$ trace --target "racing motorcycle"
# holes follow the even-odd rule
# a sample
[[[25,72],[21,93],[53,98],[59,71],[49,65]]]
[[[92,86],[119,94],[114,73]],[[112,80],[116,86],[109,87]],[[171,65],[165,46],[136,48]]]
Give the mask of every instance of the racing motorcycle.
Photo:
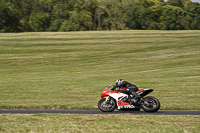
[[[143,89],[136,92],[136,93],[139,97],[139,98],[136,102],[132,102],[128,101],[127,102],[128,96],[129,95],[122,93],[121,94],[119,90],[112,91],[108,89],[113,85],[109,85],[102,91],[101,96],[101,98],[98,103],[98,107],[101,111],[106,112],[111,112],[115,110],[115,109],[122,110],[135,110],[139,111],[142,108],[144,111],[149,112],[157,112],[160,108],[160,103],[158,99],[154,97],[150,96],[145,97],[145,96],[153,91],[153,89]],[[124,89],[126,89],[125,87]],[[131,103],[133,104],[130,104]]]

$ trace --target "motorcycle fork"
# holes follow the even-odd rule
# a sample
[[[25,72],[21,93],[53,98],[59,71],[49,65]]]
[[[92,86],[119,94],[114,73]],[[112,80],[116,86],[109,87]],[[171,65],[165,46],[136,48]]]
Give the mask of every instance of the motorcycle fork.
[[[109,104],[111,100],[111,97],[109,96],[107,97],[106,98],[106,104]]]

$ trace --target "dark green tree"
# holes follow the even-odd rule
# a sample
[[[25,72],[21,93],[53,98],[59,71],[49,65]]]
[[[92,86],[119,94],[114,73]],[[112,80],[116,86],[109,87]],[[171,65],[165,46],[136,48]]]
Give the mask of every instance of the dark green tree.
[[[164,0],[0,0],[0,32],[40,31],[72,31],[95,30],[114,30],[133,29],[176,30],[190,30],[188,29],[196,30],[200,29],[200,3],[189,0],[169,0],[165,3]]]
[[[32,31],[46,31],[48,29],[49,25],[50,15],[47,13],[42,12],[38,13],[36,12],[32,12],[30,16],[29,23],[30,27]]]
[[[22,27],[20,22],[21,14],[13,5],[2,1],[0,3],[0,32],[18,32],[22,30]]]

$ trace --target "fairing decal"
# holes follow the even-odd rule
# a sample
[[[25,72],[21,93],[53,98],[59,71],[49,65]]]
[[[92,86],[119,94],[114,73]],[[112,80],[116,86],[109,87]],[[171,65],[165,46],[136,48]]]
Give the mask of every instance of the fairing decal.
[[[111,93],[108,95],[112,97],[117,101],[123,98],[124,97],[128,97],[128,95],[123,93]]]
[[[119,91],[125,91],[127,89],[125,88],[121,88],[123,89],[119,89]]]
[[[129,105],[131,104],[121,101],[123,100],[118,100],[117,102],[118,106],[124,106]]]

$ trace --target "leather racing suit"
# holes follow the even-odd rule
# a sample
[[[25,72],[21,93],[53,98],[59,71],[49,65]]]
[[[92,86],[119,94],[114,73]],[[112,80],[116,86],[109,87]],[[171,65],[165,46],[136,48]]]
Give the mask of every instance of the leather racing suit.
[[[118,86],[120,93],[123,93],[128,94],[128,99],[126,98],[122,101],[126,102],[130,102],[132,105],[132,102],[136,102],[138,100],[136,100],[138,97],[136,93],[135,92],[139,91],[138,87],[137,86],[126,81],[123,81],[122,83],[114,85],[112,89],[110,90],[115,90]]]

